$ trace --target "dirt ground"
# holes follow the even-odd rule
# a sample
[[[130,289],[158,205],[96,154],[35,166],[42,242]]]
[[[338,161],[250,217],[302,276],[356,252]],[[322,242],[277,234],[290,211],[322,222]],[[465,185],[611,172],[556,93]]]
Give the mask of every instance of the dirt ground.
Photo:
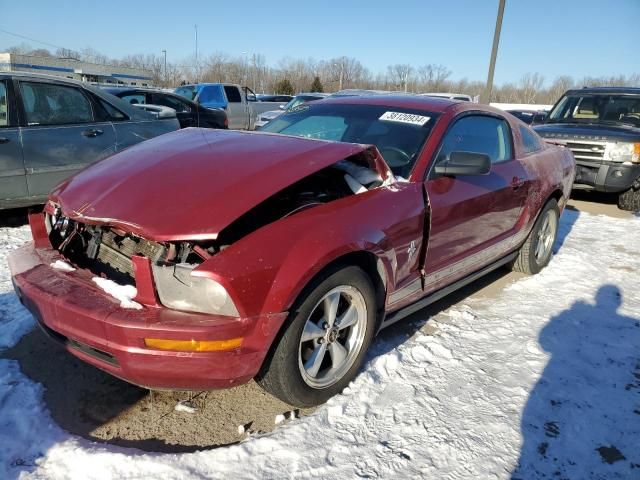
[[[216,447],[240,441],[248,433],[239,433],[238,426],[245,426],[247,431],[269,431],[277,427],[274,417],[293,411],[291,407],[265,393],[253,382],[233,389],[207,392],[151,392],[128,384],[83,363],[49,341],[37,328],[23,337],[15,347],[2,353],[4,357],[18,360],[24,374],[45,386],[44,399],[55,421],[65,430],[91,440],[159,452],[184,452]],[[430,334],[431,325],[423,320],[469,296],[491,298],[522,275],[503,270],[499,270],[382,332],[377,341],[392,343],[409,338],[419,329]],[[631,215],[617,209],[614,197],[578,192],[568,207],[581,211],[618,217]],[[197,409],[192,413],[174,410],[180,401],[190,401]],[[3,218],[3,226],[20,224],[13,219]],[[313,410],[295,411],[296,416],[308,414]]]

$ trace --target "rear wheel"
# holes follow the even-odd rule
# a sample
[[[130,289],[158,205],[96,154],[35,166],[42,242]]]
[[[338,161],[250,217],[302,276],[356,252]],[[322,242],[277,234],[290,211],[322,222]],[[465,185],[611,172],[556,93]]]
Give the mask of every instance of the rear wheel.
[[[640,189],[631,188],[621,193],[618,197],[618,207],[622,210],[630,211],[635,212],[640,212]]]
[[[266,390],[278,398],[292,405],[303,407],[315,406],[324,402],[339,392],[354,378],[363,362],[374,333],[376,312],[374,288],[367,274],[359,268],[351,266],[324,275],[316,280],[305,291],[291,312],[285,329],[271,356],[267,360],[257,381]]]
[[[541,271],[550,261],[552,254],[553,246],[557,237],[558,226],[559,222],[559,209],[556,200],[552,199],[545,206],[542,210],[532,229],[527,239],[521,248],[517,257],[512,266],[512,270],[530,274],[535,274]]]

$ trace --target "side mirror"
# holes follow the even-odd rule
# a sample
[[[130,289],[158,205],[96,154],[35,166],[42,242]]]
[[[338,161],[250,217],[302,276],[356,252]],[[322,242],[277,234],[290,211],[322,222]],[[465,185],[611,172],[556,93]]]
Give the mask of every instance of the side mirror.
[[[470,175],[489,175],[491,168],[491,161],[489,156],[485,154],[473,152],[456,151],[450,153],[447,159],[435,165],[434,170],[436,174],[447,176]]]
[[[279,105],[279,109],[284,110],[285,109],[285,105]]]

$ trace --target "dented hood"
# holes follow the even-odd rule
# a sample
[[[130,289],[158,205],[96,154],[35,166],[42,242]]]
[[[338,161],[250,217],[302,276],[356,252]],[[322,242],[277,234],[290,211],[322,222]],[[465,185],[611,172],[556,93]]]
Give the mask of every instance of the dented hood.
[[[274,134],[190,128],[163,135],[129,148],[83,170],[65,181],[52,192],[51,199],[61,206],[63,214],[85,223],[108,224],[155,241],[215,239],[219,232],[240,216],[275,193],[308,175],[352,155],[371,149],[372,158],[384,178],[389,171],[374,146],[322,141]]]

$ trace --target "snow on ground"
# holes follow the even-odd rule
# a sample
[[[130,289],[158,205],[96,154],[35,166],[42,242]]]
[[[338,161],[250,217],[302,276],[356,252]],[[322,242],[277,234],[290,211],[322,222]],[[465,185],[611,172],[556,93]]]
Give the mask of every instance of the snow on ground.
[[[91,442],[68,434],[53,424],[42,401],[42,388],[22,375],[15,361],[0,360],[0,477],[49,478],[336,478],[499,478],[640,479],[640,219],[618,219],[566,211],[561,222],[561,247],[549,267],[539,275],[512,283],[493,299],[471,298],[428,320],[436,332],[430,335],[420,332],[410,340],[387,335],[375,344],[365,371],[341,394],[307,417],[287,423],[273,432],[233,446],[187,454],[152,454]],[[4,333],[3,342],[10,345],[31,324],[11,293],[6,271],[0,271],[1,306],[0,329],[17,331],[12,337]],[[0,229],[3,255],[26,237],[24,230]]]
[[[17,228],[0,228],[0,350],[12,346],[26,333],[33,327],[34,321],[30,314],[23,308],[13,293],[10,272],[7,263],[7,256],[13,250],[32,238],[28,225]]]

